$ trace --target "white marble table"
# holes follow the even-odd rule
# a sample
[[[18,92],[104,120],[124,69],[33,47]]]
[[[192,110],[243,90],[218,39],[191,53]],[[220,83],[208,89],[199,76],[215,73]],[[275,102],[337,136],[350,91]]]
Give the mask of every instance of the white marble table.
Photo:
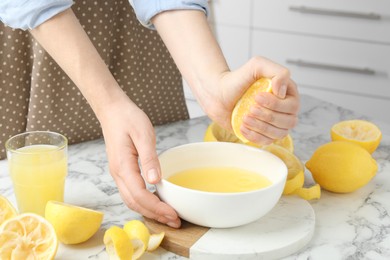
[[[323,191],[321,200],[309,202],[314,210],[316,218],[316,224],[313,237],[306,247],[286,259],[390,259],[390,126],[376,121],[371,120],[379,126],[383,133],[383,139],[379,148],[373,155],[379,165],[377,176],[367,185],[361,189],[351,194],[336,194]],[[80,245],[68,247],[61,245],[56,259],[70,260],[97,259],[108,259],[102,243],[102,237],[105,229],[112,225],[122,225],[127,221],[141,216],[130,210],[123,204],[116,187],[109,173],[103,140],[98,140],[69,146],[69,174],[67,178],[65,200],[66,202],[99,210],[105,213],[104,221],[101,229],[92,239]],[[295,153],[303,161],[308,160],[316,148],[323,143],[330,141],[329,130],[332,125],[338,121],[357,118],[368,119],[352,112],[308,96],[302,96],[302,105],[299,124],[291,133],[295,142]],[[203,117],[156,127],[158,152],[171,147],[191,142],[202,141],[204,132],[210,122],[208,118]],[[0,164],[0,194],[8,198],[16,206],[11,181],[8,175],[7,163],[4,159]],[[145,254],[142,259],[159,259],[163,260],[184,259],[161,248],[152,253]]]

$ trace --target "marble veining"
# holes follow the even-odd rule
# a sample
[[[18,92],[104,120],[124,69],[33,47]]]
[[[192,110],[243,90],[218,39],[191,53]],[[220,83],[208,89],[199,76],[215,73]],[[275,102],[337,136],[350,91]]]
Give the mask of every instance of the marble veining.
[[[323,191],[321,199],[310,202],[316,217],[315,231],[310,242],[303,249],[283,259],[291,260],[296,259],[374,259],[390,259],[390,126],[380,121],[371,120],[381,128],[383,134],[383,138],[380,146],[373,156],[378,162],[378,171],[376,176],[369,184],[355,192],[348,194],[337,194]],[[72,246],[65,246],[61,245],[56,259],[66,260],[101,259],[108,259],[102,240],[105,229],[112,225],[122,225],[127,221],[133,219],[141,219],[140,215],[128,209],[122,201],[115,184],[109,172],[103,139],[69,146],[69,173],[67,179],[65,194],[66,202],[103,211],[105,215],[101,230],[90,240],[80,245]],[[330,141],[330,129],[333,124],[342,120],[353,119],[369,119],[351,111],[303,94],[301,100],[302,105],[297,126],[291,133],[295,144],[295,154],[304,162],[309,159],[311,155],[318,146]],[[157,143],[157,151],[161,152],[171,147],[191,142],[202,141],[204,133],[210,121],[206,116],[156,127]],[[6,160],[2,160],[0,164],[0,193],[16,205]],[[152,253],[146,253],[142,259],[159,259],[163,260],[186,259],[160,248]],[[310,173],[306,171],[307,184],[312,183]]]

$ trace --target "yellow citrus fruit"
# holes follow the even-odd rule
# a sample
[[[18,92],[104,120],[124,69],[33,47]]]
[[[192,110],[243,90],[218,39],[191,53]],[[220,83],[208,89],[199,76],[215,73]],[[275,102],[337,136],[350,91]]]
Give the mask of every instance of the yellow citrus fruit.
[[[45,212],[45,216],[48,221],[53,225],[59,240],[65,244],[76,244],[81,243],[86,241],[94,235],[99,229],[103,219],[103,213],[101,212],[82,207],[72,205],[60,202],[54,201],[49,201],[46,206]]]
[[[317,148],[311,158],[306,163],[306,167],[310,170],[315,181],[323,188],[331,192],[344,193],[355,191],[368,183],[375,175],[377,171],[377,164],[368,151],[356,144],[345,141],[334,141],[325,144]]]
[[[255,147],[259,148],[264,147],[251,142],[245,143],[240,140],[235,134],[231,133],[218,125],[218,124],[212,122],[208,127],[206,130],[204,137],[204,141],[209,142],[207,141],[229,142],[245,144]],[[281,146],[292,152],[294,151],[294,145],[292,137],[288,134],[287,136],[281,139],[274,142],[274,144]]]
[[[124,230],[127,234],[130,239],[134,249],[133,258],[133,259],[137,259],[142,256],[142,255],[146,250],[148,246],[150,237],[150,233],[148,229],[142,221],[138,220],[131,220],[126,223],[123,228]]]
[[[376,150],[380,143],[382,136],[380,129],[374,124],[370,122],[363,120],[349,120],[345,121],[342,121],[333,125],[331,129],[331,139],[334,141],[347,141],[355,143],[365,148],[368,152],[372,153]]]
[[[112,226],[105,232],[103,240],[108,254],[111,260],[127,260],[132,259],[134,249],[129,237],[125,231],[121,228],[116,226]]]
[[[283,138],[275,141],[274,144],[281,146],[286,149],[290,151],[292,154],[294,151],[294,147],[293,140],[290,134],[288,134]]]
[[[7,220],[0,226],[0,259],[4,260],[25,259],[54,259],[58,247],[58,243],[55,231],[52,225],[45,219],[37,214],[29,213],[24,213]]]
[[[0,225],[6,220],[16,216],[17,214],[17,212],[10,202],[9,203],[8,199],[0,195]]]
[[[320,198],[321,190],[319,186],[315,185],[309,188],[303,188],[305,178],[304,173],[304,166],[302,162],[292,153],[288,150],[280,146],[273,144],[262,148],[268,151],[280,158],[286,165],[288,169],[288,174],[286,182],[283,193],[283,195],[295,194],[307,200],[316,199]]]
[[[240,128],[243,123],[243,118],[249,111],[252,106],[256,104],[255,97],[258,93],[263,92],[272,92],[271,80],[267,78],[261,78],[253,83],[246,91],[243,96],[239,99],[234,108],[232,113],[231,120],[232,127],[235,134],[239,139],[245,143],[250,142],[241,134]]]
[[[165,232],[159,232],[161,233],[151,234],[150,236],[147,248],[147,251],[153,251],[159,247],[162,242],[165,235]]]

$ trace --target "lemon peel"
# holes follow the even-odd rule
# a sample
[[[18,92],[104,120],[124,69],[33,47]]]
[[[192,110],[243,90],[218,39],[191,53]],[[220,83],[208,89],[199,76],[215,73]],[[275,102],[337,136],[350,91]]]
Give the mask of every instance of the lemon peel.
[[[149,230],[142,221],[138,220],[132,220],[125,223],[125,224],[123,228],[124,230],[127,234],[130,239],[134,249],[133,258],[131,259],[137,259],[143,255],[143,254],[146,250],[148,246],[150,237],[150,233]]]
[[[263,148],[265,150],[270,152],[280,158],[286,165],[288,169],[288,174],[285,186],[283,191],[283,195],[297,195],[306,200],[319,199],[321,195],[321,190],[320,185],[315,184],[311,187],[303,187],[305,178],[304,172],[305,170],[303,163],[293,153],[286,149],[280,146],[276,145],[270,145]]]
[[[121,228],[116,226],[112,226],[105,232],[103,240],[104,244],[105,244],[106,250],[111,260],[125,260],[132,259],[134,250],[133,246],[126,232]]]
[[[292,194],[295,194],[302,198],[306,200],[310,200],[319,199],[321,195],[321,188],[319,184],[318,183],[308,188],[302,187],[299,188],[292,192]]]
[[[16,210],[8,200],[8,199],[0,195],[0,225],[5,221],[8,219],[15,217],[17,215],[17,211]]]
[[[346,141],[333,141],[320,146],[315,151],[311,157],[306,163],[306,167],[310,170],[314,179],[322,188],[332,192],[341,193],[347,193],[352,192],[366,185],[376,174],[378,167],[376,161],[374,160],[369,152],[357,144]]]
[[[150,236],[147,248],[147,251],[153,251],[157,249],[160,245],[162,243],[163,239],[165,236],[165,232],[159,232],[161,233],[151,234]]]
[[[49,201],[46,206],[45,213],[45,217],[53,226],[60,241],[65,244],[78,244],[86,241],[92,237],[99,229],[103,220],[104,213],[90,209],[55,201]]]
[[[259,92],[265,92],[272,93],[272,88],[271,79],[265,78],[260,78],[252,84],[238,101],[235,106],[232,112],[231,121],[232,128],[234,133],[242,142],[246,143],[250,142],[241,133],[240,129],[243,124],[243,120],[244,116],[248,113],[251,107],[256,104],[255,97]]]
[[[370,153],[372,153],[376,150],[380,143],[382,136],[380,129],[374,124],[368,121],[362,120],[347,120],[336,123],[332,126],[331,131],[331,137],[332,141],[347,141],[355,143],[359,145],[365,149]]]
[[[0,259],[4,260],[19,259],[54,259],[57,252],[58,242],[54,228],[45,218],[33,213],[24,213],[6,220],[0,227]]]

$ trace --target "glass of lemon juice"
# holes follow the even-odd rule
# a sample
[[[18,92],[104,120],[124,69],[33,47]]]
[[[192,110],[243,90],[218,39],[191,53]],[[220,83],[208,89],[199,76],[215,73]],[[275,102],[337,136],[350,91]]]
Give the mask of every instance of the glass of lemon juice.
[[[67,173],[67,141],[66,137],[58,133],[46,131],[34,131],[19,134],[12,137],[6,142],[7,157],[8,161],[10,175],[13,181],[13,185],[18,207],[20,213],[26,212],[30,212],[44,215],[46,203],[50,200],[63,201],[64,197],[65,180]]]

